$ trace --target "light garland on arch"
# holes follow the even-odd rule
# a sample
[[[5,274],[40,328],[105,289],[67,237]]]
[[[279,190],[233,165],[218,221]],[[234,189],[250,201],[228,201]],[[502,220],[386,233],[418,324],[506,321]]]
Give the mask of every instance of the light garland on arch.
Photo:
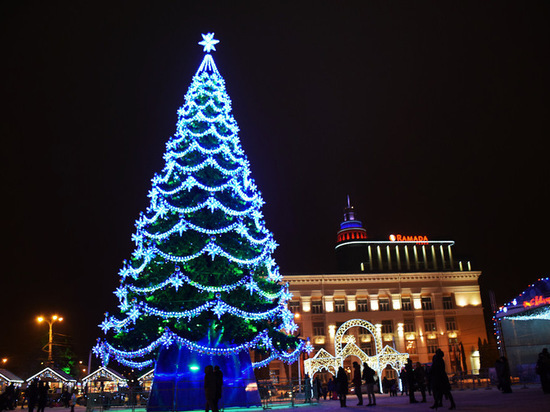
[[[131,260],[124,262],[119,272],[120,285],[114,292],[119,301],[120,314],[106,316],[100,327],[108,337],[99,341],[93,350],[106,365],[110,358],[133,368],[151,367],[158,349],[177,343],[197,352],[217,355],[228,355],[258,347],[271,352],[268,358],[292,362],[305,350],[309,350],[311,345],[295,340],[286,352],[278,348],[287,346],[272,340],[293,333],[297,328],[293,315],[287,308],[287,302],[292,297],[272,256],[277,244],[266,227],[261,209],[264,202],[251,175],[250,165],[240,144],[238,126],[231,113],[231,101],[225,89],[225,84],[210,54],[206,54],[186,94],[184,103],[178,112],[175,134],[167,141],[163,169],[151,179],[152,186],[148,194],[151,203],[135,222],[135,231],[132,237],[135,247]],[[239,343],[224,349],[204,346],[176,334],[173,330],[192,330],[195,326],[190,320],[202,315],[201,322],[235,322],[248,331],[248,335],[235,337]],[[159,329],[159,336],[138,350],[127,351],[109,341],[112,334],[118,337],[139,333],[145,319],[154,319]],[[210,34],[205,37],[205,49],[212,50],[216,41]],[[223,279],[211,282],[216,273],[223,273]],[[230,299],[231,293],[238,293],[239,299]],[[229,266],[227,271],[219,269],[224,265]],[[285,337],[284,342],[292,342],[292,338]],[[254,367],[265,366],[265,360]],[[267,335],[272,329],[274,336]]]

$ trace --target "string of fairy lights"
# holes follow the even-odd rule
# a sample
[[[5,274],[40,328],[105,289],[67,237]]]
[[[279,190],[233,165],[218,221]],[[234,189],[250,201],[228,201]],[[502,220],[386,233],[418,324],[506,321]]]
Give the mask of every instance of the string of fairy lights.
[[[218,70],[210,53],[217,42],[210,33],[203,36],[203,46],[206,53],[186,95],[184,104],[179,110],[175,133],[166,144],[165,165],[162,172],[154,175],[149,193],[150,205],[135,222],[136,232],[131,236],[136,245],[131,261],[124,261],[119,273],[121,284],[114,292],[119,301],[120,315],[114,316],[106,315],[100,326],[104,333],[123,333],[135,328],[140,319],[147,317],[188,322],[206,312],[210,312],[219,319],[226,314],[245,320],[278,321],[280,331],[293,334],[297,329],[293,315],[287,308],[287,303],[292,297],[286,284],[280,284],[282,277],[272,255],[277,246],[271,233],[266,229],[261,210],[264,202],[252,178],[249,163],[240,145],[237,124],[231,113],[231,101],[226,91],[225,82]],[[177,343],[200,353],[226,356],[260,346],[270,352],[269,358],[253,365],[257,367],[266,366],[273,358],[293,363],[303,351],[312,351],[310,342],[300,341],[291,352],[279,350],[266,330],[258,332],[246,342],[225,348],[209,347],[182,337],[165,326],[156,338],[137,350],[124,350],[103,339],[98,340],[93,352],[106,364],[113,359],[124,365],[136,368],[150,367],[154,362],[151,354],[161,347]],[[243,269],[239,280],[222,285],[209,285],[195,279],[192,273],[185,273],[185,266],[196,260],[221,258]],[[146,299],[153,294],[171,288],[176,292],[182,287],[192,287],[203,299],[213,293],[215,298],[200,302],[192,309],[168,310],[155,307]],[[221,294],[243,289],[260,298],[266,309],[257,311],[241,309],[224,301]],[[159,262],[174,264],[173,272],[156,282],[144,285],[138,281],[149,276],[150,267]],[[183,254],[170,247],[170,242],[182,242],[186,233],[197,233],[201,237]],[[242,244],[249,245],[246,256],[242,256],[219,241],[226,236],[233,236]],[[258,275],[280,288],[274,293],[263,290],[257,280]],[[221,214],[221,219],[210,219],[206,224],[195,218],[197,213]]]

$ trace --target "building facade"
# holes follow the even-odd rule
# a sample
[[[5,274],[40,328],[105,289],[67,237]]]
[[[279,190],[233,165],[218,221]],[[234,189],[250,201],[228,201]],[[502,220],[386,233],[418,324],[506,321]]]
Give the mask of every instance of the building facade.
[[[487,338],[478,280],[482,272],[471,270],[470,263],[454,262],[452,251],[453,241],[434,241],[425,236],[391,235],[388,240],[369,240],[361,222],[355,219],[353,208],[348,203],[340,229],[337,234],[336,252],[342,273],[330,274],[286,275],[285,279],[289,284],[293,296],[288,308],[294,313],[300,336],[310,340],[315,349],[311,356],[323,349],[331,354],[338,352],[335,346],[343,343],[335,340],[339,327],[349,320],[358,319],[367,321],[380,330],[384,347],[388,346],[401,353],[408,353],[413,362],[430,363],[437,348],[444,350],[447,371],[451,373],[465,371],[477,373],[480,366],[478,340]],[[353,342],[370,357],[377,355],[372,333],[362,327],[347,330],[348,342]],[[285,367],[273,363],[272,369],[280,368],[276,375],[285,375]],[[343,362],[347,369],[355,359],[351,356]],[[388,368],[386,374],[394,378],[397,371]]]

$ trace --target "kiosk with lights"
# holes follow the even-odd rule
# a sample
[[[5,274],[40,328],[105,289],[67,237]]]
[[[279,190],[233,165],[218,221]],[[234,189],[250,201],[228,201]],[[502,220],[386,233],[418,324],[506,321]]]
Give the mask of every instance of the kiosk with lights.
[[[509,361],[512,374],[516,376],[524,377],[526,381],[536,379],[535,366],[539,354],[543,348],[550,348],[550,278],[543,278],[531,285],[514,299],[499,308],[494,317],[497,342],[500,352],[506,354]]]
[[[203,35],[204,57],[179,110],[175,134],[169,139],[164,156],[165,167],[153,177],[149,208],[136,220],[136,231],[132,237],[136,245],[135,251],[120,271],[120,286],[114,291],[119,301],[120,314],[107,315],[100,326],[106,335],[93,349],[105,366],[112,360],[135,369],[155,368],[152,392],[148,405],[148,410],[191,410],[204,407],[203,385],[205,364],[219,365],[224,375],[224,386],[221,404],[225,407],[261,405],[252,368],[267,366],[275,358],[291,363],[312,346],[291,334],[298,329],[286,304],[291,297],[272,255],[277,245],[265,224],[261,210],[264,203],[251,175],[249,163],[240,144],[237,124],[231,113],[231,101],[211,53],[218,42],[211,33]],[[265,353],[264,361],[252,365],[249,350],[259,350]]]

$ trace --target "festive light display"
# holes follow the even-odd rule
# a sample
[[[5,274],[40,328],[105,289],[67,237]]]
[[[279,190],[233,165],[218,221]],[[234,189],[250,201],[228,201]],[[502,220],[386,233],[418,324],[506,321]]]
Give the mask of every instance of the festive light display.
[[[119,301],[120,314],[106,316],[100,327],[107,336],[99,340],[93,351],[106,366],[111,358],[126,366],[141,368],[153,366],[158,350],[177,343],[202,354],[230,356],[256,347],[269,353],[267,359],[253,366],[262,367],[275,358],[291,363],[304,351],[312,349],[311,345],[292,336],[297,327],[287,305],[291,295],[272,256],[277,244],[265,226],[261,209],[264,203],[251,175],[249,163],[240,144],[237,124],[231,113],[231,101],[225,89],[225,84],[210,53],[218,42],[213,33],[203,34],[204,57],[185,97],[185,102],[179,110],[175,133],[166,144],[165,165],[162,172],[154,175],[149,193],[150,205],[135,222],[136,231],[131,237],[136,246],[132,256],[119,271],[120,285],[114,292]],[[222,349],[197,344],[212,326],[228,345]]]
[[[99,369],[93,372],[82,379],[82,384],[85,386],[94,382],[95,381],[112,381],[118,387],[128,387],[128,380],[121,375],[117,372],[108,368],[101,366]]]
[[[502,319],[511,319],[519,321],[542,320],[550,321],[550,278],[547,277],[539,279],[516,297],[499,308],[493,315],[493,324],[494,332],[497,342],[497,346],[499,350],[502,348],[502,333],[500,323]]]
[[[383,347],[382,340],[381,325],[374,325],[367,321],[360,319],[353,319],[346,322],[340,326],[335,335],[335,355],[333,356],[324,349],[319,350],[314,357],[304,361],[304,365],[305,373],[311,376],[320,371],[326,370],[336,376],[337,371],[339,367],[343,367],[344,360],[349,356],[353,356],[360,359],[361,369],[363,363],[367,363],[381,378],[383,369],[388,365],[397,371],[400,371],[407,361],[409,354],[399,352],[387,345]],[[370,356],[365,353],[355,342],[355,336],[345,334],[351,327],[359,327],[368,330],[373,336],[375,345],[376,355]],[[383,392],[381,386],[379,391]]]

